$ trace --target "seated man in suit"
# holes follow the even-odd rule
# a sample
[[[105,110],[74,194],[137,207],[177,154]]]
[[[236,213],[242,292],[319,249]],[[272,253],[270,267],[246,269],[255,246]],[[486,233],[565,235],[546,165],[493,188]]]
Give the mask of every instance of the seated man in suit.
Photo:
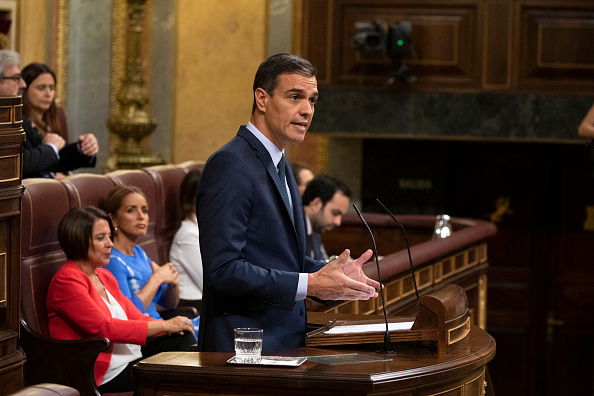
[[[372,255],[371,249],[355,260],[349,261],[350,251],[346,250],[335,260],[327,265],[305,256],[305,219],[298,188],[289,163],[285,162],[284,149],[288,144],[302,142],[311,123],[318,94],[315,68],[305,59],[290,54],[276,54],[261,63],[254,79],[252,115],[247,125],[241,126],[236,136],[207,160],[197,192],[196,207],[204,275],[203,301],[198,342],[198,351],[234,352],[234,327],[263,328],[263,355],[304,346],[307,327],[305,297],[309,296],[324,300],[366,300],[377,296],[380,284],[364,275],[361,267]]]
[[[334,177],[324,174],[320,174],[308,183],[303,195],[303,205],[306,216],[306,254],[315,260],[322,261],[328,260],[328,256],[321,242],[321,233],[332,229],[341,225],[342,216],[346,213],[349,207],[351,192],[348,186],[340,180]]]

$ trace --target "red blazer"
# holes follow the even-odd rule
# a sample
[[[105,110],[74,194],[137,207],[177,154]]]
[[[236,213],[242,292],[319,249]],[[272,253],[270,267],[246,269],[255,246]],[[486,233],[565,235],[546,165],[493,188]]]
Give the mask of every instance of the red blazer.
[[[105,337],[115,343],[128,343],[144,345],[147,339],[148,327],[148,322],[154,320],[140,312],[121,292],[114,276],[107,270],[100,268],[96,270],[101,281],[126,312],[128,320],[113,319],[109,309],[87,275],[72,261],[67,261],[54,276],[49,286],[47,299],[48,323],[50,336],[57,339],[68,340],[96,337]],[[109,366],[111,356],[111,352],[100,353],[95,364],[95,377],[97,385],[100,384]]]

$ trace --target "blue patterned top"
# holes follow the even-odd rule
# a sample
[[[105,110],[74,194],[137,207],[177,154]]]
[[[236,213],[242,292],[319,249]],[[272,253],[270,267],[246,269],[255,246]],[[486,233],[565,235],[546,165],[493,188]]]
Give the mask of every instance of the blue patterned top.
[[[122,253],[113,246],[109,264],[104,267],[112,273],[115,277],[123,294],[129,298],[140,311],[155,319],[162,319],[156,308],[156,304],[164,305],[161,300],[168,284],[162,284],[157,291],[148,309],[144,310],[144,304],[140,298],[135,294],[142,289],[148,282],[153,273],[150,260],[143,249],[139,246],[135,244],[132,257]]]

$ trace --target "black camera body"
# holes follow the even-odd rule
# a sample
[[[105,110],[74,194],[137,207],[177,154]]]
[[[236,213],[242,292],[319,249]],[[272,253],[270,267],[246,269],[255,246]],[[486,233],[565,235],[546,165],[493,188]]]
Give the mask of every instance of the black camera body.
[[[411,49],[412,25],[410,21],[401,21],[395,24],[391,24],[376,22],[355,22],[355,34],[353,42],[356,50],[363,52],[381,52],[392,61],[392,66],[391,77],[396,78],[408,84],[414,83],[416,78],[409,69],[402,61],[403,57],[409,53]]]

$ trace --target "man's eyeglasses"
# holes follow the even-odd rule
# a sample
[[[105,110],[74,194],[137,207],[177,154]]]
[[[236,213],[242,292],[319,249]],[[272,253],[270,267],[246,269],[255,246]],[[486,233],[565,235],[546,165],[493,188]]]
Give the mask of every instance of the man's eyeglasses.
[[[22,75],[21,74],[17,74],[13,76],[4,76],[0,78],[3,80],[12,80],[17,83],[22,79]]]

